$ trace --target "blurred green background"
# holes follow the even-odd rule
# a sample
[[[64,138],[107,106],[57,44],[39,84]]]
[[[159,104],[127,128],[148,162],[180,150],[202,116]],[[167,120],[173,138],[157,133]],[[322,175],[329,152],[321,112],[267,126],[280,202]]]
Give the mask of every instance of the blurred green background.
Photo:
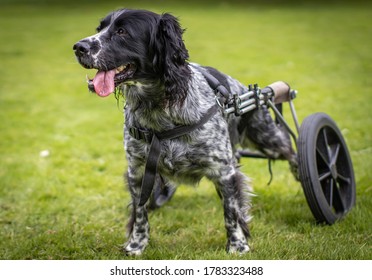
[[[125,224],[129,214],[129,197],[123,182],[122,175],[126,168],[125,155],[122,146],[122,99],[118,103],[113,96],[103,99],[89,93],[85,81],[85,74],[93,76],[96,71],[83,69],[75,60],[71,45],[84,37],[93,34],[100,19],[112,10],[123,7],[142,8],[161,13],[169,12],[177,16],[186,31],[184,39],[192,61],[215,67],[247,84],[256,82],[262,87],[276,80],[285,80],[300,93],[295,102],[299,120],[313,113],[321,111],[328,113],[337,123],[345,136],[353,160],[357,183],[357,205],[343,220],[330,227],[316,225],[304,198],[300,184],[294,181],[285,163],[277,162],[273,165],[274,181],[270,186],[265,186],[269,179],[266,161],[247,159],[242,160],[242,170],[252,178],[255,194],[252,212],[254,218],[251,224],[253,251],[245,256],[227,255],[224,250],[226,240],[221,205],[212,185],[204,179],[197,188],[181,186],[172,201],[163,208],[150,214],[152,237],[149,247],[142,258],[151,259],[371,259],[372,123],[371,87],[372,63],[372,4],[360,1],[108,1],[32,1],[0,0],[0,238],[0,259],[121,259],[126,257],[120,249],[125,240]]]

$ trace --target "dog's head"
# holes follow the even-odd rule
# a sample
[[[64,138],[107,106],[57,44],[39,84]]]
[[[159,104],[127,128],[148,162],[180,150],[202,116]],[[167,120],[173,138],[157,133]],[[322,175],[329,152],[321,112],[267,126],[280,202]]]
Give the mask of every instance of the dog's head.
[[[182,40],[183,31],[175,17],[167,13],[159,15],[149,11],[123,9],[111,13],[103,19],[97,29],[97,34],[83,39],[73,46],[77,59],[82,66],[89,69],[94,68],[98,70],[94,80],[88,80],[90,90],[94,91],[101,96],[106,96],[115,91],[115,88],[125,83],[129,85],[139,82],[143,84],[154,83],[160,84],[164,91],[165,97],[170,103],[182,101],[186,96],[188,79],[191,73],[187,66],[188,52]]]

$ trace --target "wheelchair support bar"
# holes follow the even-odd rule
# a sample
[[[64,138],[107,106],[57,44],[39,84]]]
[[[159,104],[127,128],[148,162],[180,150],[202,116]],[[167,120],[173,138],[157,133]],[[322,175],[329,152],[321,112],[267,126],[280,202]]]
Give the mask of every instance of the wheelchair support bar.
[[[288,84],[282,81],[278,81],[273,83],[266,87],[261,90],[257,85],[251,86],[253,85],[248,85],[248,91],[240,95],[236,93],[233,94],[232,97],[224,107],[225,114],[229,115],[233,113],[237,116],[239,116],[259,107],[265,104],[270,100],[275,104],[277,104],[290,101],[296,97],[297,91],[291,90]]]
[[[268,101],[268,105],[274,112],[280,123],[285,127],[288,132],[292,137],[294,141],[296,144],[297,146],[297,139],[296,135],[290,127],[273,103],[270,101]]]
[[[254,86],[250,85],[248,87],[248,91],[240,95],[236,93],[232,95],[232,97],[223,108],[226,115],[235,114],[235,116],[240,116],[253,110],[265,105],[269,106],[274,112],[276,116],[280,122],[287,130],[296,142],[296,136],[284,119],[282,115],[276,107],[275,104],[280,104],[284,102],[289,102],[290,104],[291,112],[298,132],[299,127],[295,110],[292,101],[297,95],[297,91],[291,90],[289,85],[282,81],[277,81],[262,89],[262,90],[255,84]]]

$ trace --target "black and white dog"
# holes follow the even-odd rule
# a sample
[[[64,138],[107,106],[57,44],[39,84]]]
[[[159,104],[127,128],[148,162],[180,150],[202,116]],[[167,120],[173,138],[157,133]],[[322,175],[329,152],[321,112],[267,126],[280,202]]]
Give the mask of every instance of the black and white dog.
[[[216,106],[216,95],[205,77],[205,71],[213,76],[231,92],[240,93],[246,92],[247,88],[236,80],[211,68],[188,62],[188,53],[182,38],[183,31],[175,17],[167,13],[160,15],[149,11],[122,9],[111,13],[102,20],[95,35],[83,39],[74,45],[73,49],[80,64],[87,69],[96,68],[98,72],[93,80],[88,80],[90,89],[100,96],[107,96],[117,90],[124,92],[126,104],[124,109],[125,120],[124,137],[125,147],[128,163],[127,181],[132,199],[132,215],[128,225],[129,237],[125,247],[126,254],[137,255],[142,253],[149,241],[149,227],[147,211],[148,202],[146,196],[142,202],[147,169],[154,144],[157,139],[158,152],[152,172],[157,174],[148,181],[168,187],[181,182],[195,184],[203,177],[210,179],[214,184],[223,204],[225,225],[227,232],[227,252],[245,253],[249,251],[247,240],[250,234],[248,228],[251,189],[248,178],[239,170],[234,153],[236,145],[244,146],[251,144],[270,158],[288,160],[294,175],[297,169],[297,159],[287,134],[274,123],[266,107],[252,111],[239,117],[225,117],[220,107]],[[187,133],[169,137],[163,137],[164,132],[171,131],[178,127],[189,127],[194,128]]]

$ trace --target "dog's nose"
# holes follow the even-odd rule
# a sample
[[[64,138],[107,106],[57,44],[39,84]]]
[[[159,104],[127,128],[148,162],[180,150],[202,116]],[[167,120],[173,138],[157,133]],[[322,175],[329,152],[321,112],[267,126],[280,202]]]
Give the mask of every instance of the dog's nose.
[[[73,50],[74,50],[76,55],[79,56],[80,56],[84,55],[88,53],[90,49],[90,44],[85,41],[80,41],[73,46]]]

